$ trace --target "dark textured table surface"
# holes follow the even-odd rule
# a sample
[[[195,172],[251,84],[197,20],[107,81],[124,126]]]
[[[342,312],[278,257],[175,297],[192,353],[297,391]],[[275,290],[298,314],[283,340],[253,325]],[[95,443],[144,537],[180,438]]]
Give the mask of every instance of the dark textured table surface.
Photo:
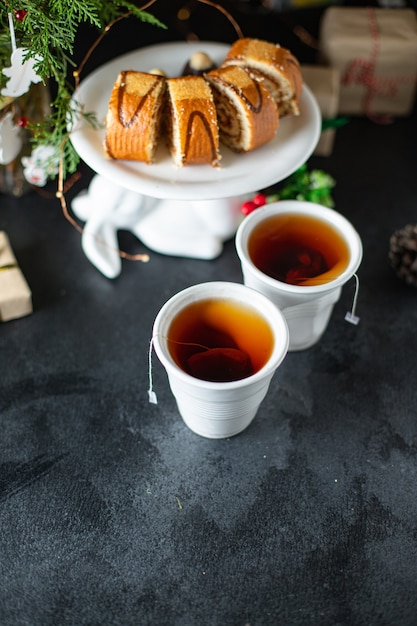
[[[5,230],[33,293],[34,314],[0,325],[0,623],[4,626],[102,625],[243,626],[285,625],[410,626],[417,624],[417,380],[417,291],[396,278],[387,259],[391,232],[417,220],[416,115],[383,126],[360,117],[339,129],[332,157],[311,157],[309,166],[323,168],[336,178],[335,207],[352,221],[362,237],[364,248],[357,313],[361,319],[357,328],[346,323],[343,316],[352,304],[353,282],[346,285],[321,343],[307,351],[289,354],[275,376],[269,393],[251,427],[232,439],[213,441],[194,435],[180,419],[162,367],[154,359],[154,383],[160,404],[148,404],[148,348],[153,320],[162,304],[177,291],[194,283],[215,280],[242,281],[232,240],[216,261],[195,261],[152,254],[148,265],[124,261],[122,275],[113,281],[106,279],[84,258],[79,235],[64,219],[58,201],[33,193],[19,200],[0,196],[0,229]],[[122,245],[135,252],[144,249],[132,236],[122,235]],[[83,167],[83,176],[68,196],[85,187],[92,172]]]

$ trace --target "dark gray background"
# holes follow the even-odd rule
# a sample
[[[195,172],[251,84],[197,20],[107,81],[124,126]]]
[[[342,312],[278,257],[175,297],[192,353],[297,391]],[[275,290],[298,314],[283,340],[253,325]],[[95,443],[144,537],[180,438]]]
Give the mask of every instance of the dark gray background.
[[[361,319],[358,328],[345,323],[344,315],[352,303],[354,283],[346,285],[321,344],[305,352],[289,354],[274,379],[268,395],[251,427],[235,438],[218,441],[204,440],[187,429],[178,414],[162,367],[154,357],[154,383],[160,404],[149,405],[147,358],[153,320],[162,304],[174,293],[194,283],[215,280],[242,281],[232,240],[218,259],[209,262],[167,257],[152,253],[148,265],[124,261],[122,275],[114,281],[106,280],[84,257],[79,235],[63,218],[58,200],[33,193],[18,201],[0,196],[0,228],[5,230],[33,292],[34,314],[0,325],[0,621],[3,626],[102,625],[242,626],[246,625],[411,626],[417,624],[416,419],[417,292],[396,279],[387,259],[391,232],[417,219],[416,114],[388,125],[378,125],[365,118],[353,119],[339,131],[331,158],[311,157],[308,166],[323,168],[336,178],[335,205],[357,228],[365,245],[357,312]],[[290,19],[305,20],[314,31],[318,14],[301,11],[284,17],[241,14],[247,34],[291,41]],[[121,246],[135,253],[144,247],[130,235],[121,233]],[[92,172],[81,166],[82,180],[69,192],[69,198],[87,185]],[[109,43],[96,57],[97,62],[116,53]],[[156,40],[147,26],[137,44]],[[311,60],[312,49],[297,47],[301,60]],[[219,40],[233,41],[234,35],[219,28]],[[161,39],[180,38],[174,29],[161,35]],[[205,38],[217,39],[212,30]]]

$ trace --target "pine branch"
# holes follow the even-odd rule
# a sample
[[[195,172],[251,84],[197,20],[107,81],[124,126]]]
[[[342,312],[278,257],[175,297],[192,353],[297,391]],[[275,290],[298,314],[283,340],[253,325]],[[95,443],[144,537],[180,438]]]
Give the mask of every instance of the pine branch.
[[[68,139],[68,125],[75,114],[82,117],[90,124],[96,124],[95,117],[88,112],[73,110],[77,107],[72,98],[75,86],[68,84],[69,68],[76,66],[72,58],[77,33],[81,24],[88,23],[97,29],[98,34],[118,19],[132,15],[141,21],[162,28],[167,28],[157,18],[127,0],[48,0],[5,0],[0,5],[0,67],[10,66],[11,42],[9,29],[8,12],[15,16],[13,23],[18,46],[27,49],[26,58],[35,58],[35,70],[45,83],[52,80],[56,85],[56,94],[51,113],[43,122],[31,125],[34,144],[53,146],[58,153],[62,149],[64,170],[66,174],[74,172],[80,159]],[[5,86],[8,78],[0,71],[0,89]],[[16,19],[16,11],[24,12],[24,19]]]

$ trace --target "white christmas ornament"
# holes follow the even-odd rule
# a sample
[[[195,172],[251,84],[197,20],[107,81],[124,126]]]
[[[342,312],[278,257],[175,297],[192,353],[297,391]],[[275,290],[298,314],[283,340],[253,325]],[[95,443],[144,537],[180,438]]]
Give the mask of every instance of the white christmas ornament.
[[[52,177],[57,174],[59,165],[59,159],[55,147],[42,145],[34,149],[29,157],[22,157],[22,163],[24,167],[23,173],[27,181],[32,184],[41,187],[45,186],[49,177]]]
[[[34,66],[37,62],[42,61],[40,57],[24,59],[28,51],[23,48],[17,48],[12,52],[11,59],[11,67],[1,70],[9,79],[6,85],[1,91],[2,96],[18,97],[26,93],[32,83],[39,83],[43,79],[34,71]]]
[[[6,165],[12,162],[18,155],[22,146],[22,141],[19,127],[13,123],[13,116],[10,110],[0,121],[0,165]]]

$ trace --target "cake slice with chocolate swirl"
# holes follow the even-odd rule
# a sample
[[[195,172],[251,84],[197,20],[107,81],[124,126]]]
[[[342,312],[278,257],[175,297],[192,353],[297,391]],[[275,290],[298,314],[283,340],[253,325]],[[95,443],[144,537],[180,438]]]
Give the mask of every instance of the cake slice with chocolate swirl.
[[[289,50],[277,44],[253,38],[240,38],[231,47],[222,65],[227,66],[240,66],[248,70],[253,77],[263,83],[270,91],[276,102],[281,117],[288,114],[299,115],[299,101],[302,91],[302,75],[299,62]]]
[[[171,78],[167,79],[168,102],[167,121],[168,144],[174,164],[180,167],[186,165],[210,164],[212,166],[217,166],[220,160],[219,147],[219,134],[217,122],[217,115],[212,93],[208,84],[202,76],[188,76]]]
[[[221,141],[236,152],[248,152],[268,142],[274,138],[279,125],[279,116],[276,104],[269,91],[258,81],[253,79],[243,68],[236,66],[220,67],[209,72],[204,76],[211,86],[216,105]]]
[[[129,70],[120,72],[111,92],[106,119],[106,130],[104,146],[107,156],[113,159],[136,160],[151,164],[154,160],[155,153],[162,130],[165,103],[166,81],[165,77],[153,74]]]

